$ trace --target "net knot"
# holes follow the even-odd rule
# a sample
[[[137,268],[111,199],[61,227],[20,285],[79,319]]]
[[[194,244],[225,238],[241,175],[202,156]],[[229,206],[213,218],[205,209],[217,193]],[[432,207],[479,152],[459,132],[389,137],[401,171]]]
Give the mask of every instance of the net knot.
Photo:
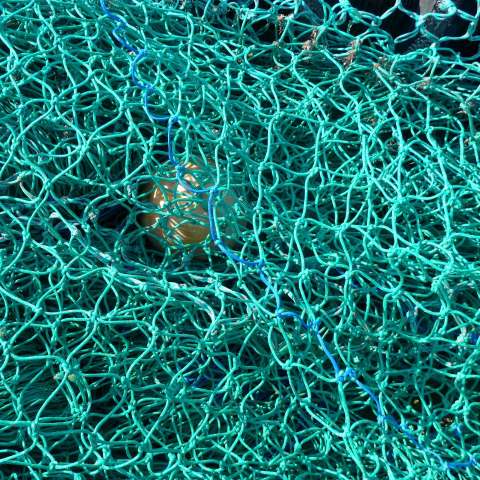
[[[345,371],[340,371],[337,375],[336,380],[338,383],[342,383],[346,381],[349,377],[350,378],[354,381],[357,377],[356,371],[349,367],[344,370]]]
[[[179,164],[175,166],[177,173],[177,178],[182,178],[185,174],[187,170],[186,167],[180,164]]]

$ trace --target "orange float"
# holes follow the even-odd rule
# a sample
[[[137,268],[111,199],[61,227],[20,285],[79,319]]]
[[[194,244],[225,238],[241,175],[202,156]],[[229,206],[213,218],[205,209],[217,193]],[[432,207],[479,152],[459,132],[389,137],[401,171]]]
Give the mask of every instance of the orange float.
[[[156,236],[165,240],[172,246],[189,246],[203,243],[210,236],[210,230],[208,214],[208,193],[199,194],[191,191],[174,178],[170,180],[163,180],[157,185],[150,183],[144,187],[144,191],[149,202],[165,212],[165,217],[159,213],[145,213],[140,216],[140,224]],[[212,187],[213,183],[207,180],[205,183],[201,183],[195,178],[194,173],[198,172],[200,177],[203,171],[196,165],[190,164],[185,167],[188,173],[184,173],[183,180],[194,188],[205,189]],[[237,200],[233,194],[228,193],[223,196],[223,200],[218,202],[219,206],[217,214],[219,218],[225,214],[225,208],[230,206]],[[160,248],[160,242],[155,242],[155,247]],[[159,226],[159,220],[160,216],[164,217]]]

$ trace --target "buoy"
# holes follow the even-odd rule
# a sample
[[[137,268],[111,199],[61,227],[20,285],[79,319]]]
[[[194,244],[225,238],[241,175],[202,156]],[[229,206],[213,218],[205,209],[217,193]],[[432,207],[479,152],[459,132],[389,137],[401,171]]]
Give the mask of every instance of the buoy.
[[[153,212],[141,214],[140,224],[149,230],[153,235],[166,241],[172,246],[189,246],[201,244],[210,237],[210,229],[208,213],[208,193],[197,194],[191,191],[177,180],[173,171],[171,180],[163,180],[156,186],[152,181],[144,188],[148,201],[158,209],[162,210],[162,213]],[[208,180],[201,184],[195,177],[196,171],[201,177],[203,172],[196,164],[190,164],[186,166],[187,173],[183,177],[184,182],[198,189],[206,189],[212,187],[213,183]],[[226,212],[237,200],[236,196],[228,191],[218,203],[217,216],[220,219],[225,216]],[[157,248],[161,248],[161,242],[154,242]],[[231,233],[232,229],[228,228],[226,234]]]

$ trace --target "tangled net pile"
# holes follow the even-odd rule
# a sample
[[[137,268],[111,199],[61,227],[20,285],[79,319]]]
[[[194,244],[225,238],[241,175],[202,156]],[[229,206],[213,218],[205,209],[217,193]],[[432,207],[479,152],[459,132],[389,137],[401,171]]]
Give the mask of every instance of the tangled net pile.
[[[1,314],[0,337],[0,479],[474,479],[480,474],[480,383],[478,374],[480,319],[480,184],[478,119],[480,64],[436,42],[423,17],[411,13],[415,30],[395,39],[382,29],[378,19],[343,2],[332,8],[320,1],[311,9],[297,1],[256,2],[145,0],[99,3],[89,0],[3,1],[0,35],[0,224]],[[139,216],[153,209],[142,193],[142,184],[175,179],[172,158],[179,166],[193,162],[209,168],[220,207],[223,193],[233,190],[239,199],[227,217],[217,216],[218,241],[189,246],[157,239],[139,223]],[[473,39],[480,14],[460,13],[470,27],[463,37]],[[441,22],[456,13],[448,10],[425,17]],[[157,210],[160,225],[177,206]],[[398,49],[404,39],[414,46]],[[362,26],[352,37],[351,25]]]

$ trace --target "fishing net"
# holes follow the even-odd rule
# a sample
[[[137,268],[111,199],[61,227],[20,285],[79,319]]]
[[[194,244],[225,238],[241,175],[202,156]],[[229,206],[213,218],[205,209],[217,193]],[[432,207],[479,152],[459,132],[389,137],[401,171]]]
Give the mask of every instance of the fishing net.
[[[469,479],[478,478],[480,419],[479,341],[480,325],[480,271],[479,64],[476,60],[480,14],[476,3],[436,3],[430,14],[407,2],[387,2],[382,10],[359,2],[288,1],[256,2],[146,0],[142,1],[5,0],[1,5],[0,54],[0,300],[0,479]],[[207,232],[191,243],[183,226]],[[151,202],[154,189],[164,192],[161,204]]]

